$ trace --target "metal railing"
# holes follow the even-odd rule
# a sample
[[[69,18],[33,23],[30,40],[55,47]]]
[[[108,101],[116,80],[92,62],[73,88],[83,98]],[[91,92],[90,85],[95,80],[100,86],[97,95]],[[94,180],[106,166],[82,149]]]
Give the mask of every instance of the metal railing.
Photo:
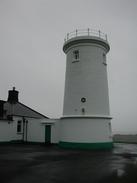
[[[100,30],[88,29],[90,28],[86,29],[77,29],[74,31],[67,34],[64,40],[65,42],[72,38],[80,36],[93,36],[101,38],[105,40],[106,42],[107,40],[107,34],[102,33]]]

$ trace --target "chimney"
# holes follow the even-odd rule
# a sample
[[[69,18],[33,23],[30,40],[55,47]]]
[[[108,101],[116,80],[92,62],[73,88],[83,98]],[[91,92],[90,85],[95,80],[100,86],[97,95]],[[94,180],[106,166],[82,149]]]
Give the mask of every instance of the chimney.
[[[4,114],[4,104],[5,102],[1,100],[0,101],[0,118],[3,118]]]
[[[15,90],[15,87],[13,87],[13,90],[9,90],[8,95],[8,102],[13,103],[17,103],[18,101],[18,94],[19,92]]]

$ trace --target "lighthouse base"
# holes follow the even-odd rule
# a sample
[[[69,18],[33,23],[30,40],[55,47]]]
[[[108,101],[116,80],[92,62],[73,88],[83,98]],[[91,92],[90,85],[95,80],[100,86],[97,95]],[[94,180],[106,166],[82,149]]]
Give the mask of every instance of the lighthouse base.
[[[61,130],[61,134],[59,144],[59,146],[63,148],[80,149],[91,149],[95,150],[104,149],[111,149],[113,146],[113,144],[111,132],[111,128],[110,117],[97,117],[93,116],[89,117],[78,117],[74,116],[76,117],[67,117],[61,118],[60,125]]]

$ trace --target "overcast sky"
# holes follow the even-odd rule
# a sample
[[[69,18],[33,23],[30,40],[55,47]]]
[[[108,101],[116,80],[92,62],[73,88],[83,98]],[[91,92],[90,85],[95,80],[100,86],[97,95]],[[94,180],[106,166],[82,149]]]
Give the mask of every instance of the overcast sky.
[[[110,107],[112,118],[113,116],[112,125],[113,133],[119,132],[126,133],[137,133],[137,0],[0,0],[0,99],[7,100],[8,90],[15,86],[19,92],[19,98],[21,102],[46,115],[53,118],[59,117],[62,115],[63,105],[64,85],[65,77],[65,55],[62,50],[64,39],[67,32],[70,32],[76,29],[85,28],[98,29],[107,34],[111,49],[107,56],[109,88]]]

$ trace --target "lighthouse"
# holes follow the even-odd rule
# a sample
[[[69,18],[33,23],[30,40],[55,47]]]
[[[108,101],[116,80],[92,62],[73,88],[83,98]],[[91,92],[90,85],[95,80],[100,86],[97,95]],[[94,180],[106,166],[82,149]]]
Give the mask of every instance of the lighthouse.
[[[65,83],[64,100],[63,115],[60,122],[60,140],[59,145],[64,148],[85,149],[111,149],[113,145],[111,131],[111,118],[109,108],[108,82],[107,77],[107,65],[106,56],[110,49],[109,43],[108,43],[106,35],[100,31],[88,29],[86,30],[77,30],[68,34],[66,38],[63,46],[63,50],[66,55],[66,70]]]

